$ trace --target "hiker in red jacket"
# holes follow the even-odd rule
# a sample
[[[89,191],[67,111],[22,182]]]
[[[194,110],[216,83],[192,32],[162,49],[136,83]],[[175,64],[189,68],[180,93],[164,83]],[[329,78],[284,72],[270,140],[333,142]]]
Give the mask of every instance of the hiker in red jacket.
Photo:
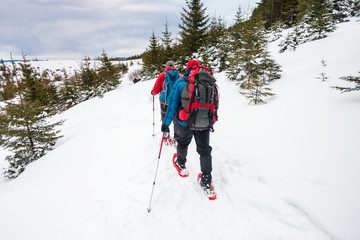
[[[165,68],[164,72],[160,73],[157,79],[151,92],[152,95],[155,95],[160,94],[160,102],[161,116],[161,120],[163,121],[166,113],[168,104],[168,100],[172,91],[173,87],[175,83],[180,77],[179,73],[175,67],[175,66],[174,62],[170,61],[169,60],[166,64],[166,68]],[[164,138],[169,138],[170,136],[170,132],[166,132]]]

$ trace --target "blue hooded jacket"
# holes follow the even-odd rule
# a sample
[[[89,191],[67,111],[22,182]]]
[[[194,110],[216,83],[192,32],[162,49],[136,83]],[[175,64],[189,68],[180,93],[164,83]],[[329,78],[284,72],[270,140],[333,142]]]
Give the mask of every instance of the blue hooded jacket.
[[[164,123],[168,126],[170,125],[174,118],[177,113],[182,109],[183,109],[182,102],[182,95],[183,89],[186,83],[184,78],[181,78],[177,80],[170,96],[170,100],[168,104],[168,108],[164,119]],[[184,75],[184,76],[188,76],[189,75],[192,68],[191,66],[190,68],[188,68]],[[186,126],[183,122],[179,121],[177,122],[182,126]]]

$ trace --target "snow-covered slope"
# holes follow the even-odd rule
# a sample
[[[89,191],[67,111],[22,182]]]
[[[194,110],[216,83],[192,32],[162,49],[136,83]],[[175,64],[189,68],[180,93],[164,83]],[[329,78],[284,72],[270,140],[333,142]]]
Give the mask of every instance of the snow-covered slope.
[[[147,213],[161,140],[159,102],[155,97],[155,138],[153,138],[153,98],[149,93],[155,81],[132,83],[125,76],[120,87],[99,99],[93,99],[78,105],[56,117],[67,120],[61,128],[64,136],[58,143],[55,150],[30,165],[19,178],[8,182],[0,180],[0,239],[12,240],[25,239],[29,240],[114,239],[276,239],[304,240],[337,239],[352,240],[359,239],[360,205],[359,183],[360,131],[360,96],[358,92],[342,94],[328,86],[347,84],[338,77],[349,75],[358,75],[360,59],[360,22],[353,21],[339,25],[338,30],[327,38],[300,46],[296,52],[277,53],[275,42],[272,47],[274,57],[283,67],[283,78],[271,84],[276,95],[267,104],[255,106],[247,104],[247,100],[238,93],[239,88],[222,73],[216,75],[221,93],[219,119],[211,136],[211,144],[213,148],[213,180],[218,196],[218,200],[210,201],[202,195],[196,182],[196,177],[199,170],[199,161],[194,142],[190,146],[187,165],[190,172],[189,178],[180,178],[171,164],[171,157],[175,149],[169,146],[163,146],[152,204],[152,213]],[[329,78],[325,83],[315,77],[324,71]],[[325,68],[321,63],[322,58],[328,63]],[[5,153],[0,151],[1,158]]]

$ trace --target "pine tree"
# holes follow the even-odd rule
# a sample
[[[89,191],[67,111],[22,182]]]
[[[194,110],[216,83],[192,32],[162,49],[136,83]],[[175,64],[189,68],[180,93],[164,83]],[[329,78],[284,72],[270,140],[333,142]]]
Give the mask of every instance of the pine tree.
[[[244,90],[239,91],[250,100],[249,104],[253,103],[255,104],[262,103],[266,103],[262,98],[267,97],[274,96],[275,94],[271,92],[272,89],[266,86],[272,81],[281,78],[280,72],[281,72],[280,66],[274,60],[269,57],[269,52],[265,51],[264,50],[263,55],[258,67],[259,69],[259,75],[246,82]]]
[[[237,33],[236,38],[239,38],[233,40],[231,48],[232,54],[229,59],[231,68],[228,73],[228,77],[233,80],[242,81],[249,81],[257,75],[259,74],[257,59],[261,57],[265,47],[266,43],[265,35],[260,18],[261,17],[257,17],[251,19],[236,26],[234,28]]]
[[[279,77],[273,74],[275,72],[279,72],[278,66],[275,62],[271,60],[266,50],[267,44],[266,33],[260,16],[256,16],[245,22],[238,24],[233,28],[239,31],[239,41],[233,41],[232,50],[232,54],[229,59],[230,63],[230,69],[227,71],[229,79],[238,81],[241,89],[240,93],[250,99],[250,103],[254,102],[256,104],[265,101],[261,98],[274,95],[266,85],[268,85],[270,79],[275,79]]]
[[[355,17],[360,17],[360,1],[356,0],[347,0],[350,12],[350,16]]]
[[[295,23],[296,15],[296,7],[298,3],[298,0],[284,0],[283,3],[282,8],[280,12],[280,18],[284,23],[286,25],[290,27]],[[275,23],[279,20],[278,19],[274,19],[272,23],[274,24]]]
[[[271,88],[265,87],[267,84],[267,83],[258,79],[253,79],[252,81],[247,84],[246,90],[243,90],[239,92],[242,94],[250,100],[249,104],[253,103],[255,104],[262,103],[266,103],[263,99],[263,97],[269,97],[275,95],[275,94],[271,92]]]
[[[341,79],[355,84],[355,87],[343,87],[335,86],[331,88],[333,88],[342,92],[342,93],[354,91],[359,91],[360,89],[360,77],[348,76],[343,77],[339,78]]]
[[[15,178],[24,171],[27,165],[45,155],[47,151],[52,150],[57,140],[61,137],[55,127],[61,125],[63,121],[48,124],[48,120],[54,113],[46,111],[47,106],[42,104],[40,100],[36,98],[33,99],[26,95],[26,86],[25,82],[29,80],[30,76],[29,73],[36,75],[28,64],[24,56],[24,61],[20,69],[17,68],[14,62],[12,62],[13,69],[12,69],[15,80],[15,84],[17,92],[16,95],[17,101],[7,102],[5,106],[0,109],[0,145],[4,148],[9,150],[13,155],[7,156],[5,160],[9,162],[9,167],[4,173],[7,178]]]
[[[229,33],[225,28],[223,33],[219,38],[219,42],[217,45],[217,50],[216,55],[215,64],[217,67],[217,71],[220,72],[225,71],[229,66],[228,59],[228,55],[230,50],[228,42],[229,42]]]
[[[119,69],[114,65],[112,63],[105,52],[104,50],[100,58],[100,66],[96,69],[97,75],[98,80],[100,84],[100,91],[103,93],[110,91],[116,88],[121,82],[120,78],[121,76]]]
[[[297,17],[297,21],[293,28],[279,45],[281,47],[280,52],[283,52],[287,50],[295,50],[298,45],[311,41],[319,39],[326,37],[328,33],[332,32],[336,29],[335,22],[332,11],[331,5],[328,0],[299,0],[299,4],[297,7],[298,16]]]
[[[80,64],[80,70],[79,74],[75,73],[76,80],[79,84],[80,90],[80,102],[84,101],[97,96],[101,96],[101,92],[99,89],[101,83],[98,80],[95,66],[91,66],[90,58],[85,56],[81,63]]]
[[[50,70],[46,69],[41,74],[41,79],[40,86],[41,84],[40,93],[40,97],[42,104],[47,104],[48,108],[48,111],[52,111],[59,112],[59,108],[58,110],[60,98],[59,96],[58,89],[55,84],[56,79],[56,75],[53,74],[55,73],[51,73]]]
[[[150,79],[156,77],[162,70],[162,63],[160,57],[160,46],[157,37],[156,37],[154,32],[153,31],[150,41],[149,45],[145,52],[142,56],[143,64],[143,71],[145,76]]]
[[[31,102],[37,101],[43,106],[47,108],[47,111],[56,111],[56,106],[58,102],[58,96],[57,89],[50,77],[50,73],[46,70],[41,73],[31,66],[30,61],[26,59],[26,55],[23,55],[23,60],[19,64],[22,75],[22,79],[21,84],[23,84],[23,95],[25,100]],[[15,66],[13,71],[16,71]],[[15,72],[13,75],[15,76]]]
[[[333,17],[336,22],[342,22],[346,21],[346,19],[350,14],[349,0],[333,0],[331,1],[333,12]]]
[[[162,44],[162,48],[164,51],[163,58],[164,56],[164,62],[171,60],[173,60],[175,57],[173,52],[172,43],[171,33],[169,32],[167,18],[165,24],[165,29],[163,33],[162,31],[163,37],[161,38]]]
[[[281,70],[281,66],[273,59],[271,57],[269,52],[268,51],[264,51],[262,58],[260,62],[261,75],[262,77],[261,78],[264,83],[269,83],[273,81],[281,78],[281,74],[279,73],[283,70]]]
[[[281,38],[282,37],[282,33],[285,28],[284,24],[280,21],[276,21],[271,27],[269,33],[269,42],[273,42]]]
[[[240,61],[242,54],[243,43],[242,40],[242,35],[245,31],[246,21],[242,21],[243,19],[239,17],[240,13],[238,12],[241,10],[238,10],[236,19],[237,19],[236,23],[232,26],[229,29],[228,42],[229,52],[227,58],[227,59],[229,63],[226,71],[227,75],[230,80],[235,80],[239,79],[240,74],[242,70],[242,61]]]
[[[180,71],[185,72],[186,68],[185,70],[186,65],[189,60],[189,57],[186,56],[186,49],[183,48],[183,46],[180,41],[176,41],[173,46],[173,52],[175,57],[174,61],[175,60],[177,68]]]
[[[270,29],[273,24],[280,21],[281,22],[289,27],[290,27],[295,23],[297,15],[297,8],[299,0],[261,0],[258,5],[254,10],[252,14],[252,18],[259,15],[262,16],[262,20],[264,20],[266,29]]]
[[[79,103],[80,103],[80,90],[79,83],[75,80],[78,79],[74,76],[70,77],[64,68],[62,71],[64,76],[63,79],[63,84],[61,87],[59,91],[60,97],[60,101],[61,109],[64,110],[68,109],[73,106]]]
[[[210,23],[209,27],[209,31],[207,36],[206,44],[200,47],[198,51],[198,56],[196,56],[202,63],[204,65],[208,66],[208,67],[218,71],[221,71],[225,69],[226,61],[226,57],[228,53],[226,46],[221,42],[226,40],[226,36],[227,32],[224,20],[220,17],[213,16]]]
[[[241,23],[245,21],[246,19],[242,11],[242,10],[241,6],[239,6],[235,16],[235,21],[234,25],[240,24]]]
[[[181,13],[181,19],[182,23],[179,24],[181,40],[182,47],[184,48],[186,57],[191,57],[193,53],[197,53],[199,48],[205,44],[208,30],[209,17],[206,13],[207,8],[204,7],[203,3],[199,0],[186,0],[187,9],[183,7],[183,11]]]
[[[16,93],[16,87],[13,78],[12,73],[10,70],[2,60],[0,63],[0,101],[3,101],[10,100],[14,98]]]
[[[309,27],[307,23],[303,22],[298,22],[293,28],[293,30],[288,32],[284,39],[280,42],[279,46],[281,47],[280,52],[285,52],[286,50],[290,50],[295,51],[298,45],[302,44],[309,41],[310,39],[310,34],[308,33],[308,29]]]
[[[333,18],[331,6],[328,0],[316,0],[318,1],[313,1],[311,6],[310,7],[310,12],[306,15],[305,20],[305,22],[309,24],[309,33],[311,37],[311,40],[315,40],[320,39],[326,37],[328,33],[332,32],[336,29],[335,24],[335,22]]]

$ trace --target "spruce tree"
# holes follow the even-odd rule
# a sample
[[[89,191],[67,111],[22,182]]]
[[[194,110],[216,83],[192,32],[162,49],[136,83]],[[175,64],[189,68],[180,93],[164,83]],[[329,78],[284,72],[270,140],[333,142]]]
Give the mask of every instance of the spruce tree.
[[[333,16],[335,21],[338,22],[342,22],[346,21],[346,18],[350,15],[349,6],[349,1],[347,0],[332,0],[331,2],[333,10]]]
[[[290,27],[295,23],[296,15],[296,7],[298,3],[298,0],[284,0],[283,3],[282,7],[280,11],[280,18],[283,22],[286,25]],[[276,23],[279,19],[275,19],[272,23],[272,24]]]
[[[183,73],[186,69],[185,68],[188,61],[189,61],[189,57],[186,56],[186,49],[183,48],[183,46],[180,41],[176,41],[173,46],[173,52],[176,59],[176,60],[174,59],[176,63],[178,71],[183,71]]]
[[[181,19],[182,23],[179,25],[182,48],[184,48],[186,57],[191,57],[193,54],[198,52],[199,48],[205,44],[206,42],[207,35],[209,23],[209,15],[205,13],[207,9],[200,0],[186,0],[186,4],[187,8],[183,8],[183,10],[181,13]]]
[[[332,32],[336,29],[334,15],[329,0],[299,0],[299,4],[297,7],[298,16],[297,17],[297,21],[293,28],[279,45],[281,47],[280,52],[283,52],[287,50],[295,50],[298,45],[311,41],[319,39],[326,37],[328,33]]]
[[[290,50],[295,51],[298,45],[302,44],[309,41],[310,39],[310,34],[308,33],[308,29],[309,27],[307,23],[303,22],[298,22],[293,28],[293,30],[288,32],[284,39],[280,42],[279,46],[281,47],[280,52],[285,52],[286,50]]]
[[[360,1],[356,0],[347,0],[349,5],[350,12],[350,16],[355,17],[360,17]]]
[[[3,101],[10,100],[14,98],[16,93],[16,87],[13,78],[12,73],[10,70],[4,62],[5,61],[1,61],[0,64],[0,101]]]
[[[100,66],[96,69],[97,73],[97,77],[100,84],[100,91],[103,93],[110,91],[116,88],[121,82],[120,78],[121,76],[119,69],[113,64],[112,63],[104,50],[100,58]]]
[[[249,99],[250,99],[249,104],[253,103],[255,104],[262,103],[266,103],[263,98],[266,97],[274,96],[275,94],[271,92],[272,89],[268,87],[268,83],[281,77],[280,73],[281,71],[280,66],[274,61],[276,60],[271,59],[268,52],[264,51],[261,59],[258,66],[259,70],[259,75],[253,75],[251,81],[244,82],[243,85],[244,89],[239,92]]]
[[[21,66],[21,68],[17,68],[14,62],[12,62],[12,70],[16,88],[16,101],[8,101],[4,107],[0,108],[0,145],[4,148],[9,150],[13,154],[7,156],[5,160],[9,162],[9,167],[4,173],[7,178],[15,178],[24,171],[27,165],[45,155],[47,151],[52,150],[56,142],[60,137],[59,132],[55,127],[61,125],[63,121],[53,123],[49,123],[48,119],[55,113],[47,111],[48,106],[43,104],[40,98],[32,98],[30,93],[34,93],[33,89],[28,92],[26,81],[30,81],[31,76],[38,76],[34,69],[29,69],[31,68],[24,56],[24,61]]]
[[[260,62],[261,78],[261,80],[265,83],[269,83],[273,81],[281,78],[281,74],[280,73],[282,72],[281,67],[275,60],[271,58],[270,54],[268,51],[264,51],[263,55]]]
[[[223,41],[226,41],[226,36],[227,32],[224,20],[220,17],[213,16],[210,23],[209,27],[209,31],[207,37],[206,44],[199,48],[198,53],[198,57],[202,64],[207,66],[211,68],[216,71],[221,71],[225,69],[226,65],[226,57],[228,53],[226,46],[223,43]]]
[[[142,56],[143,64],[143,71],[145,76],[149,79],[156,77],[163,69],[162,68],[162,63],[160,57],[160,47],[159,42],[153,31],[151,36],[149,45],[145,52]]]
[[[81,63],[80,64],[80,71],[79,73],[75,73],[76,80],[79,84],[80,90],[80,102],[84,101],[97,96],[101,96],[100,86],[101,84],[98,80],[96,71],[96,67],[91,65],[91,60],[90,58],[85,56]]]
[[[56,111],[56,106],[58,102],[58,96],[57,89],[52,80],[49,72],[46,70],[41,73],[31,66],[30,61],[26,59],[26,55],[23,55],[23,60],[19,63],[20,69],[22,75],[22,79],[21,84],[23,84],[23,95],[25,100],[32,102],[38,101],[42,106],[46,107],[47,111]],[[16,69],[13,70],[16,71]]]
[[[63,84],[60,88],[59,92],[61,109],[64,110],[68,109],[73,106],[79,103],[80,101],[80,88],[75,76],[70,77],[66,70],[64,69],[62,70],[63,74]]]
[[[241,95],[242,94],[250,100],[249,103],[250,104],[252,103],[257,104],[262,103],[266,103],[263,99],[263,97],[269,97],[275,95],[275,94],[271,92],[271,88],[266,87],[267,83],[261,80],[257,79],[252,79],[252,81],[247,84],[246,89],[240,91]]]
[[[236,25],[241,23],[245,21],[246,20],[244,14],[243,14],[241,6],[239,6],[235,16],[235,22],[234,24]]]
[[[254,102],[256,104],[265,101],[261,98],[274,95],[267,86],[270,79],[280,78],[273,72],[279,73],[279,67],[269,56],[266,50],[268,41],[265,34],[266,32],[260,16],[256,16],[247,21],[241,23],[234,26],[233,31],[239,31],[235,35],[239,37],[238,41],[232,41],[232,54],[229,59],[230,63],[230,67],[228,71],[227,70],[228,76],[231,80],[236,80],[241,89],[240,93],[250,99],[250,103]]]
[[[285,28],[284,24],[280,21],[276,21],[271,27],[269,33],[269,42],[273,42],[281,38],[282,37],[282,33]]]
[[[237,80],[239,77],[240,73],[242,69],[241,64],[243,62],[238,60],[242,57],[242,55],[241,49],[243,48],[242,39],[242,35],[244,31],[245,26],[245,22],[242,18],[238,17],[236,17],[237,20],[235,24],[229,28],[228,42],[229,52],[227,58],[229,65],[226,71],[227,75],[230,80]],[[238,10],[237,16],[239,16],[239,12]]]
[[[328,0],[318,0],[311,3],[309,12],[305,17],[305,22],[309,24],[309,33],[311,37],[311,40],[315,40],[320,39],[326,37],[328,33],[332,32],[336,29],[331,7],[331,6]]]
[[[53,111],[57,112],[61,109],[57,108],[59,107],[60,97],[59,95],[57,86],[55,84],[56,78],[59,77],[48,69],[45,69],[41,74],[41,86],[40,99],[42,99],[42,103],[48,105],[48,111]]]
[[[254,10],[251,17],[259,16],[260,15],[265,22],[265,28],[270,29],[273,24],[279,21],[290,27],[294,24],[296,19],[297,13],[296,9],[298,4],[298,0],[261,0],[258,5]]]
[[[169,32],[167,19],[166,18],[165,26],[165,30],[162,32],[163,36],[161,39],[162,43],[162,48],[164,51],[163,58],[164,56],[164,62],[166,62],[170,60],[175,61],[175,57],[173,51],[172,42],[171,33]]]

